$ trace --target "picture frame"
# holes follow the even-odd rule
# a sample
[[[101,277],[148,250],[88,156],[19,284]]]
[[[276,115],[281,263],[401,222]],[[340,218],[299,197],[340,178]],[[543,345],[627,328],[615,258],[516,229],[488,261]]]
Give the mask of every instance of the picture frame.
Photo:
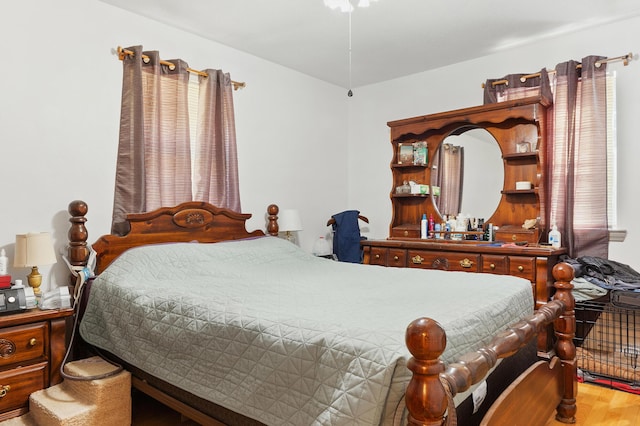
[[[413,145],[414,150],[413,157],[413,163],[416,165],[427,165],[428,161],[428,146],[426,141],[414,142]]]
[[[398,164],[413,164],[414,158],[414,151],[413,144],[409,143],[398,143]]]
[[[527,153],[531,151],[531,144],[528,142],[524,141],[516,144],[516,152],[519,153]]]

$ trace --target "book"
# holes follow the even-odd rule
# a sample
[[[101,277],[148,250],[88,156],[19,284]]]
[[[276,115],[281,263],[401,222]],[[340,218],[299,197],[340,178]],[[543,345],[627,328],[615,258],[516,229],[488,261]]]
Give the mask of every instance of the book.
[[[412,164],[414,161],[414,151],[413,144],[403,143],[398,143],[398,164]]]
[[[428,165],[428,147],[426,141],[421,141],[413,143],[413,163],[416,165]]]

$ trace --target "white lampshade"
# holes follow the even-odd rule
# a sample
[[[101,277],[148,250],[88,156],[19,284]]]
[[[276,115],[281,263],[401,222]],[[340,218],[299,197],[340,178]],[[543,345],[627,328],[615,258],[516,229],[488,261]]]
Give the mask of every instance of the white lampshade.
[[[278,216],[278,223],[280,232],[287,232],[300,231],[303,229],[301,219],[298,210],[292,209],[283,209]]]
[[[45,232],[40,233],[36,233],[20,234],[16,235],[16,239],[14,263],[14,267],[29,267],[53,264],[57,262],[50,233]]]

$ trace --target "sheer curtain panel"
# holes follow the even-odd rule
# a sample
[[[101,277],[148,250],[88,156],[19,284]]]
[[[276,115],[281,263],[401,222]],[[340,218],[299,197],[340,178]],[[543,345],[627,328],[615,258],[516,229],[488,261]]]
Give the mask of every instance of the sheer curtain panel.
[[[195,191],[194,196],[196,200],[209,202],[217,206],[224,206],[235,211],[240,211],[239,187],[233,97],[233,91],[230,76],[219,70],[206,70],[207,77],[199,76],[199,101],[195,159],[194,169]]]
[[[607,218],[607,114],[606,81],[606,58],[598,56],[587,56],[581,62],[569,61],[557,65],[554,71],[547,72],[544,68],[540,73],[528,74],[514,74],[498,79],[486,80],[484,96],[485,104],[530,96],[543,96],[554,101],[548,111],[547,150],[539,153],[547,180],[538,184],[543,188],[544,199],[540,200],[541,212],[547,232],[554,222],[563,236],[562,244],[568,248],[569,256],[574,257],[589,255],[607,258],[609,234]]]
[[[597,56],[590,56],[582,59],[580,68],[575,60],[557,64],[555,78],[551,79],[554,96],[552,129],[548,146],[548,165],[549,187],[547,204],[549,205],[548,219],[556,223],[564,238],[563,243],[568,248],[570,257],[578,257],[586,255],[608,258],[609,235],[607,213],[607,130],[606,63],[596,66],[596,62],[606,58]]]
[[[194,160],[196,167],[192,166],[192,138],[190,134],[189,105],[189,82],[190,70],[186,62],[179,60],[162,61],[157,51],[143,52],[141,45],[127,48],[134,53],[123,57],[123,80],[120,131],[115,185],[112,233],[122,235],[128,232],[125,219],[127,214],[144,212],[181,203],[195,199],[240,211],[235,132],[231,81],[228,75],[218,71],[209,71],[199,78],[200,89],[196,145]],[[196,171],[195,190],[192,180],[192,167]]]
[[[438,151],[434,160],[437,166],[437,185],[440,186],[440,195],[438,199],[438,207],[439,211],[450,216],[456,216],[460,213],[462,198],[464,175],[464,147],[445,143]]]

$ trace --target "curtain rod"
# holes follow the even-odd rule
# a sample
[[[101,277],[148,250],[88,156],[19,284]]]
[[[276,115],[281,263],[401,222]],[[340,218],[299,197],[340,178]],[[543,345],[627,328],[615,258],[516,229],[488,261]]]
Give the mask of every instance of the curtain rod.
[[[122,60],[127,56],[133,56],[136,52],[118,46],[117,50],[119,59]],[[246,82],[238,82],[231,80],[234,90],[246,87]],[[169,67],[170,71],[175,69],[175,64],[164,60],[160,60],[160,63]],[[207,77],[207,74],[205,72],[189,68],[186,70],[201,76]],[[143,54],[141,59],[147,64],[150,58],[148,56]]]
[[[605,63],[617,61],[622,61],[625,67],[629,64],[629,60],[633,58],[633,53],[628,53],[628,54],[612,58],[605,59],[595,62],[595,67],[598,68]],[[537,72],[532,74],[524,75],[520,77],[521,82],[525,82],[527,79],[541,76],[541,72]],[[495,81],[492,84],[494,87],[501,84],[507,84],[508,80],[504,79]],[[554,70],[549,70],[547,74],[553,74],[557,72]],[[579,64],[576,67],[577,69],[581,69],[583,65]],[[485,88],[485,83],[482,83],[482,88]]]

